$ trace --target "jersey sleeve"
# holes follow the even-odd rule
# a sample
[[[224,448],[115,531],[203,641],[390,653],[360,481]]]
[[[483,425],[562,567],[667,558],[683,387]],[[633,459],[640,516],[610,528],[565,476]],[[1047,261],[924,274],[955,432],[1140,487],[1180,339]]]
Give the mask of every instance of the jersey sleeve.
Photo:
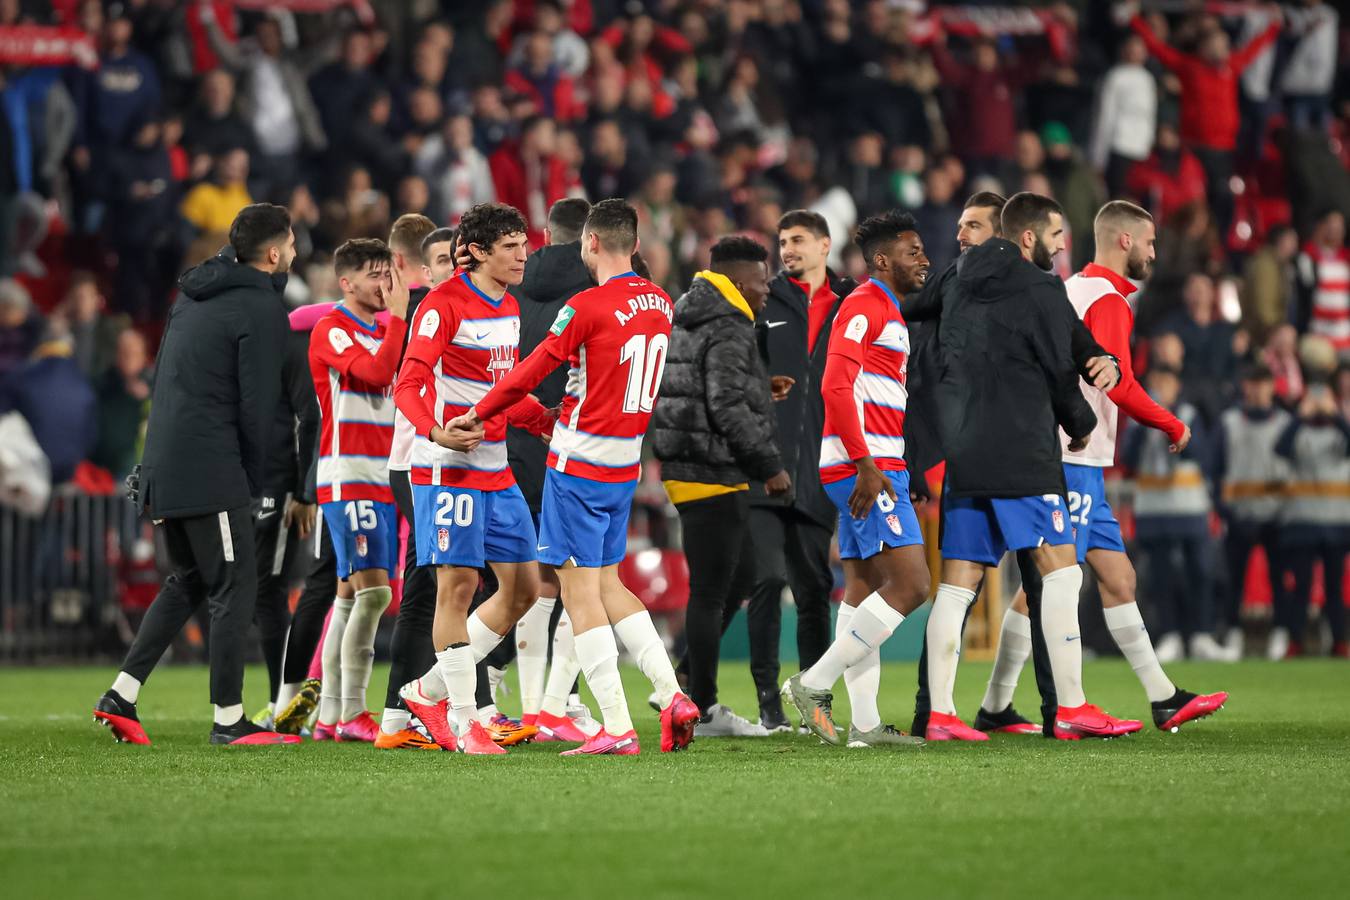
[[[1139,423],[1165,432],[1174,443],[1181,438],[1185,427],[1176,417],[1158,404],[1148,394],[1133,373],[1130,350],[1130,338],[1133,322],[1132,314],[1125,299],[1117,294],[1108,294],[1095,302],[1087,311],[1084,322],[1095,339],[1108,353],[1117,359],[1121,377],[1117,385],[1107,395],[1116,405]]]
[[[519,363],[476,404],[474,409],[480,420],[487,420],[515,406],[541,381],[577,350],[593,330],[592,318],[580,312],[572,301],[563,306],[545,338],[523,361]]]
[[[347,330],[337,323],[321,322],[315,329],[311,341],[312,355],[329,367],[373,385],[386,386],[393,382],[406,328],[403,319],[391,318],[379,351],[373,354],[355,340]]]
[[[404,360],[396,381],[394,395],[396,406],[414,427],[419,435],[429,436],[432,428],[437,425],[434,414],[435,386],[434,376],[435,368],[458,325],[450,306],[439,299],[433,300],[428,296],[419,305],[404,355]]]

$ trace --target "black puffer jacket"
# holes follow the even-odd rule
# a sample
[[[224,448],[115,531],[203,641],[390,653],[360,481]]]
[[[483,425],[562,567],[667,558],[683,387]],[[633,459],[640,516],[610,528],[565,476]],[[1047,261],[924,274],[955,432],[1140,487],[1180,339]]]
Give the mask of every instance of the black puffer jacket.
[[[666,369],[650,429],[655,453],[662,464],[662,478],[696,483],[729,485],[771,478],[784,469],[774,437],[774,421],[769,380],[758,351],[753,322],[710,281],[699,276],[676,305]]]
[[[521,325],[519,352],[522,360],[543,341],[562,307],[575,295],[595,285],[580,256],[580,242],[541,247],[527,259],[523,281],[519,287],[510,291],[519,302]],[[523,496],[534,512],[540,511],[548,448],[538,438],[520,429],[508,427],[507,446],[509,462]],[[543,380],[532,392],[546,407],[555,407],[561,402],[567,382],[567,366],[561,366]]]
[[[1023,259],[1015,245],[997,237],[969,250],[958,260],[954,292],[947,298],[939,327],[940,367],[937,402],[942,411],[939,426],[947,461],[947,486],[952,495],[1013,498],[1066,493],[1058,426],[1072,437],[1087,436],[1096,425],[1096,417],[1083,396],[1072,354],[1072,322],[1064,313],[1069,304],[1063,282]]]

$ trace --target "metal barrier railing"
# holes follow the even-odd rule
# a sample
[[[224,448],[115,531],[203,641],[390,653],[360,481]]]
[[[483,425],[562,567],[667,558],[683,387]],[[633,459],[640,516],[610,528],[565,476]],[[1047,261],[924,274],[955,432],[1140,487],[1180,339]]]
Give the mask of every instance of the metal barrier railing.
[[[147,540],[142,521],[131,502],[120,496],[92,496],[73,490],[57,490],[44,516],[32,518],[7,507],[0,507],[0,664],[82,659],[119,653],[122,643],[117,632],[128,561],[148,556],[143,544],[138,551],[137,542]]]

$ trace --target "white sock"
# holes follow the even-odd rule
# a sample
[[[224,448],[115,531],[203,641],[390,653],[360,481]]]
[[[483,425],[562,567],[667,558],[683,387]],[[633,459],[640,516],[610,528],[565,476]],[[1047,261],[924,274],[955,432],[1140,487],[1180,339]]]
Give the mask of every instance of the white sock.
[[[469,637],[469,643],[472,649],[475,664],[479,663],[497,647],[503,639],[504,635],[495,632],[483,622],[475,611],[467,618],[467,629]]]
[[[658,703],[663,708],[669,705],[680,688],[666,648],[648,612],[644,610],[624,618],[612,627],[617,638],[633,658],[642,673],[648,678],[656,692]]]
[[[1176,688],[1164,672],[1157,658],[1150,638],[1136,603],[1132,602],[1120,606],[1104,608],[1105,621],[1118,647],[1131,665],[1144,688],[1150,702],[1157,702],[1168,699],[1175,694]]]
[[[878,706],[880,675],[879,651],[874,650],[863,657],[861,661],[845,670],[844,679],[850,702],[851,712],[851,724],[861,731],[869,731],[881,724]],[[856,608],[840,604],[836,619],[835,640],[846,633]]]
[[[869,653],[878,649],[903,621],[905,617],[887,604],[878,593],[873,592],[858,607],[852,617],[846,634],[836,639],[817,663],[802,674],[801,682],[804,686],[817,690],[831,690],[847,668],[860,662]]]
[[[354,598],[337,598],[323,639],[322,652],[323,672],[318,722],[325,725],[334,725],[338,723],[342,710],[342,678],[341,653],[346,625],[355,604]]]
[[[366,711],[366,693],[372,670],[374,653],[373,645],[381,616],[392,600],[392,591],[389,586],[364,589],[356,592],[353,609],[344,632],[341,651],[342,687],[342,721],[349,721]]]
[[[623,735],[633,728],[618,667],[618,650],[613,629],[608,626],[600,626],[575,636],[576,653],[587,682],[601,709],[605,728],[610,735]]]
[[[119,672],[112,685],[111,689],[116,692],[129,703],[136,704],[142,682],[124,672]]]
[[[218,725],[227,726],[232,725],[240,721],[243,717],[243,704],[235,704],[228,706],[214,706],[214,723]]]
[[[381,722],[381,731],[386,734],[393,735],[409,727],[411,715],[406,709],[386,707],[383,711]]]
[[[1041,624],[1051,664],[1058,705],[1067,708],[1074,708],[1086,703],[1082,682],[1082,646],[1078,617],[1079,595],[1083,578],[1080,567],[1074,565],[1046,574],[1043,579]]]
[[[540,711],[560,717],[565,715],[571,689],[580,671],[580,665],[577,660],[574,637],[569,616],[564,612],[560,617],[554,633],[552,662],[545,689]]]
[[[457,734],[463,734],[468,728],[476,711],[476,670],[471,647],[463,645],[436,652],[437,668],[448,692],[450,722]]]
[[[488,683],[491,700],[495,715],[495,707],[499,688],[503,682],[507,670],[504,668],[498,668],[494,666],[485,666],[485,673]]]
[[[432,705],[448,698],[448,690],[440,672],[439,664],[434,662],[429,670],[411,683],[415,692],[420,694],[421,698]]]
[[[274,710],[283,712],[299,692],[301,685],[300,683],[284,683],[279,687],[277,696],[274,703]]]
[[[927,660],[927,671],[932,711],[955,716],[954,689],[962,642],[962,628],[967,610],[975,599],[975,591],[944,583],[939,585],[926,626]]]
[[[1010,608],[1005,613],[1002,623],[996,657],[981,707],[991,713],[1001,712],[1011,704],[1021,671],[1031,652],[1032,640],[1030,618]]]
[[[526,715],[538,714],[542,701],[547,665],[548,643],[548,625],[556,602],[556,598],[540,597],[518,622],[516,626],[517,657],[522,713]]]

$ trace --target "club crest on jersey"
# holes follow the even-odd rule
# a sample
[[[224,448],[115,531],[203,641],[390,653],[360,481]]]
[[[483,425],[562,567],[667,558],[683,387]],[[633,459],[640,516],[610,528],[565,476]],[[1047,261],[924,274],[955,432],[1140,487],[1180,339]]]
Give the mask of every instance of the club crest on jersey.
[[[355,545],[357,556],[363,558],[368,555],[368,539],[366,535],[362,534],[358,534],[355,538]]]
[[[448,551],[449,545],[449,528],[441,527],[437,529],[437,547],[442,552]]]
[[[1052,511],[1052,523],[1056,533],[1063,533],[1064,529],[1064,521],[1062,511],[1057,509]]]
[[[515,347],[503,346],[493,346],[490,350],[490,360],[486,369],[494,385],[513,369],[515,363],[514,356]]]
[[[902,535],[903,531],[901,523],[897,515],[892,513],[886,517],[887,524],[894,534],[898,536]]]

